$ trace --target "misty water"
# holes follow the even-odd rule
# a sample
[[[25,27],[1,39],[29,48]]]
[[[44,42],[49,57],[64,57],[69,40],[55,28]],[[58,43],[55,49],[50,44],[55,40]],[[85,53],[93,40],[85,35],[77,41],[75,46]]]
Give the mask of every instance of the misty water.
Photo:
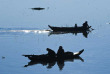
[[[44,74],[42,73],[49,74],[100,74],[109,74],[110,72],[110,38],[109,40],[110,35],[109,31],[110,31],[110,1],[108,0],[64,0],[14,0],[0,0],[0,74]],[[76,52],[82,50],[80,49],[85,49],[85,51],[79,56],[85,61],[78,60],[74,59],[73,62],[68,61],[64,63],[63,69],[61,71],[57,63],[51,68],[46,68],[49,66],[47,65],[37,64],[31,65],[27,67],[23,67],[26,65],[30,62],[30,60],[22,55],[25,54],[38,54],[38,55],[47,53],[46,48],[52,48],[56,53],[59,47],[59,46],[63,46],[64,50],[67,51]],[[87,38],[81,33],[77,33],[77,35],[71,34],[73,33],[63,34],[50,34],[50,29],[47,25],[58,26],[68,26],[70,27],[77,23],[79,27],[80,26],[86,21],[88,21],[88,23],[92,28],[96,29],[89,33]],[[31,8],[36,8],[38,7],[45,8],[42,10],[34,10]]]

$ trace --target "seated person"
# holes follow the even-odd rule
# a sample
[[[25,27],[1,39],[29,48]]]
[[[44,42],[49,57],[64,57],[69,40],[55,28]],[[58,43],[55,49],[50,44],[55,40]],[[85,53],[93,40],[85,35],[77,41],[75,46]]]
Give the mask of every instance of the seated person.
[[[61,45],[60,47],[59,45],[59,48],[57,52],[57,57],[63,57],[64,55],[64,50]]]
[[[86,20],[84,24],[83,22],[83,27],[85,28],[89,28],[88,22]]]
[[[56,53],[52,50],[48,48],[46,49],[48,52],[48,54],[47,55],[51,57],[56,57]]]

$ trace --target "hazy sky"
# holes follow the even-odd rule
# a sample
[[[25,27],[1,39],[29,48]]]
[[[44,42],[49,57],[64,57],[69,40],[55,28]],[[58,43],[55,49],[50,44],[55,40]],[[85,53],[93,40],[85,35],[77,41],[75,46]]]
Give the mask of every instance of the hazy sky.
[[[82,0],[84,1],[78,0],[72,0],[66,1],[60,0],[56,1],[58,0],[17,0],[19,1],[11,0],[0,0],[0,27],[39,27],[47,28],[47,26],[48,24],[53,25],[60,25],[64,26],[67,25],[72,26],[76,23],[80,25],[85,21],[87,20],[91,24],[97,24],[110,22],[110,14],[109,16],[110,10],[110,0]],[[30,9],[34,7],[41,7],[45,8],[45,10],[39,11],[34,11]]]

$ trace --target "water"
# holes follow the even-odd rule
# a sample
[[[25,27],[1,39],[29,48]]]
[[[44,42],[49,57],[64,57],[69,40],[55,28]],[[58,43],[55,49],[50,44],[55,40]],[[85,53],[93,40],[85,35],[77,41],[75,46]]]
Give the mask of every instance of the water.
[[[61,0],[60,1],[54,0],[21,0],[17,1],[13,0],[0,0],[0,52],[0,74],[29,74],[31,73],[36,74],[36,73],[40,74],[44,73],[49,74],[67,74],[67,73],[71,74],[75,73],[76,74],[109,74],[110,72],[110,66],[109,68],[110,60],[110,55],[109,57],[110,49],[109,51],[110,45],[110,38],[109,40],[110,32],[109,34],[110,26],[109,28],[110,18],[110,4],[109,6],[110,1],[108,0],[103,1],[97,0],[82,0],[84,1],[78,0],[71,0],[67,1]],[[84,59],[84,63],[80,60],[75,60],[72,62],[65,62],[64,66],[62,70],[60,70],[57,64],[57,62],[51,69],[47,69],[47,66],[43,66],[42,64],[36,64],[31,66],[25,67],[24,66],[26,65],[31,61],[21,55],[26,54],[45,54],[47,53],[46,48],[50,48],[54,50],[56,52],[60,45],[66,50],[64,51],[69,51],[76,52],[82,49],[86,49],[85,50],[81,55],[82,59]],[[92,26],[95,30],[88,34],[88,38],[84,37],[82,33],[78,33],[77,35],[70,34],[72,33],[67,34],[63,34],[55,35],[56,34],[49,35],[50,31],[46,31],[49,29],[47,25],[60,26],[72,26],[76,23],[80,26],[86,21],[88,21],[88,24]],[[31,8],[35,8],[38,7],[45,8],[44,10],[40,10],[40,11],[36,10],[32,10]]]

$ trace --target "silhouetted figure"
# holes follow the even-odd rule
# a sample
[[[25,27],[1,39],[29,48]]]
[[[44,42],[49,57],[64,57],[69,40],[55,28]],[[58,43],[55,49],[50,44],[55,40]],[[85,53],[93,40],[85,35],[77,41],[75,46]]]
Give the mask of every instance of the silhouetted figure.
[[[53,58],[56,57],[56,53],[52,50],[48,48],[46,49],[48,52],[47,56],[48,54],[48,56]]]
[[[48,62],[48,64],[47,68],[49,69],[53,67],[56,63],[56,61],[51,61],[53,62]]]
[[[62,70],[65,64],[63,63],[66,62],[73,62],[75,58],[76,59],[81,60],[83,63],[84,61],[79,55],[85,50],[83,49],[78,52],[74,53],[69,51],[65,52],[64,51],[63,47],[61,46],[60,45],[56,56],[56,53],[54,51],[48,48],[46,49],[48,52],[48,54],[36,55],[22,55],[29,58],[28,59],[32,60],[26,65],[23,67],[27,67],[35,64],[42,64],[43,66],[47,66],[48,69],[52,68],[57,62],[57,64],[60,70]]]
[[[55,60],[51,62],[50,60],[48,61],[37,61],[39,60],[35,61],[31,61],[27,63],[29,64],[23,66],[26,67],[34,65],[40,64],[44,66],[47,66],[48,69],[50,69],[57,63],[58,66],[61,71],[65,65],[65,62],[75,62],[72,60],[82,60],[80,61],[84,62],[84,58],[83,60],[80,56],[77,57],[72,59],[60,60]]]
[[[84,31],[83,34],[83,36],[87,38],[88,36],[88,35],[87,31]]]
[[[64,60],[59,60],[61,61],[57,61],[57,64],[60,70],[62,70],[65,64],[64,65]]]
[[[59,48],[57,52],[57,57],[59,58],[64,56],[64,50],[61,45],[60,47],[59,45]]]
[[[77,24],[75,24],[75,28],[77,28]]]
[[[84,24],[83,22],[83,27],[85,28],[89,28],[88,22],[86,20]]]

